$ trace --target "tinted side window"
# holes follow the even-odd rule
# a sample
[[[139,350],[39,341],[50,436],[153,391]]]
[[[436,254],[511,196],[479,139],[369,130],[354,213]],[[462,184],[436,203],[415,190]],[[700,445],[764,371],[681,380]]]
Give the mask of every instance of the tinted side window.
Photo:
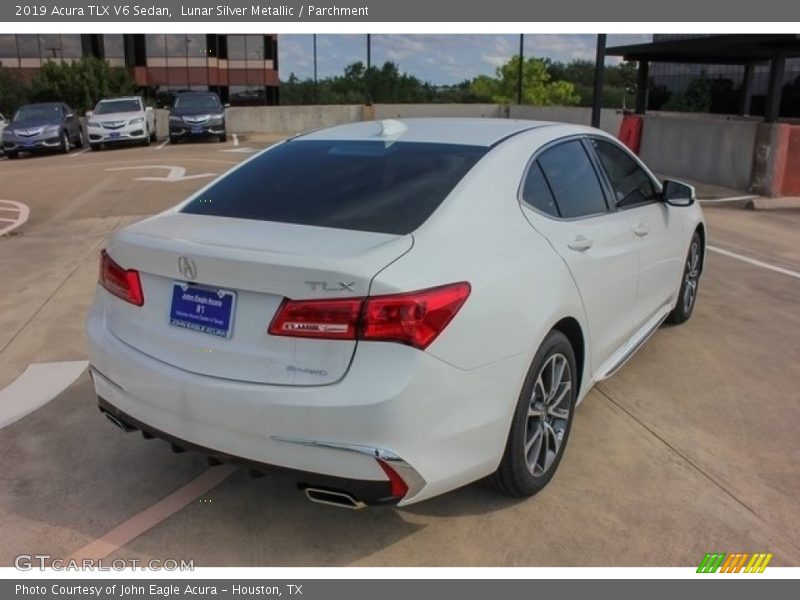
[[[615,195],[616,206],[627,206],[655,200],[657,192],[650,178],[642,168],[623,150],[612,143],[594,139],[592,143],[600,161],[608,177]]]
[[[523,199],[526,203],[544,213],[556,217],[561,216],[551,190],[537,161],[532,164],[528,172],[523,188]]]
[[[605,212],[607,207],[602,189],[596,173],[588,155],[580,141],[576,140],[560,144],[544,152],[539,156],[538,161],[555,198],[562,218],[575,218]]]

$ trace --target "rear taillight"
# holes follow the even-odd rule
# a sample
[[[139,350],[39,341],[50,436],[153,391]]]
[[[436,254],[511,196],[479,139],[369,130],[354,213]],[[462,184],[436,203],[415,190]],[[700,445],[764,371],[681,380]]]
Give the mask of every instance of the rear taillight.
[[[368,298],[365,306],[360,338],[366,340],[399,342],[423,349],[429,346],[446,327],[467,299],[471,289],[468,283],[462,282],[410,293]]]
[[[421,349],[427,348],[445,328],[457,313],[468,297],[471,289],[469,283],[461,282],[409,293],[361,298],[298,301],[285,299],[267,330],[273,335],[325,339],[357,339],[403,343]]]
[[[362,299],[319,300],[299,301],[284,299],[269,327],[269,333],[273,335],[299,337],[334,339],[355,339],[357,329],[363,301]]]
[[[144,305],[144,298],[138,271],[134,270],[126,270],[112,260],[105,250],[102,250],[101,256],[98,281],[107,291],[120,298],[135,305],[140,306]]]

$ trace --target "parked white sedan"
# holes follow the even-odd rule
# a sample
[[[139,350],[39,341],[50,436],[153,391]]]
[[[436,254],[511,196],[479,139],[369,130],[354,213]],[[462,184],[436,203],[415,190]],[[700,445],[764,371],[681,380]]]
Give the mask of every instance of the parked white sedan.
[[[91,150],[99,150],[105,145],[109,145],[128,142],[139,143],[143,145],[149,145],[155,138],[156,133],[154,113],[152,107],[146,106],[142,98],[137,96],[104,99],[97,103],[94,110],[87,112],[87,128]]]
[[[276,466],[291,470],[310,500],[354,508],[370,504],[412,504],[483,478],[503,492],[520,497],[540,491],[554,475],[566,447],[575,408],[595,383],[613,374],[665,320],[681,323],[692,315],[704,257],[705,225],[692,188],[674,181],[661,182],[617,140],[599,130],[574,125],[510,120],[422,119],[347,124],[298,136],[256,155],[172,209],[116,232],[103,252],[98,292],[87,322],[93,378],[101,409],[119,428],[169,440],[175,450],[195,449],[218,461],[244,462],[257,469]]]

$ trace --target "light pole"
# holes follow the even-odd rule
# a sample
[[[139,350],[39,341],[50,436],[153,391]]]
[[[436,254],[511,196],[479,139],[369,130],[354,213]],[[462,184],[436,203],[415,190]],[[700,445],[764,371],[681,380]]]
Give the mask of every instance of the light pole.
[[[371,95],[370,77],[371,65],[371,34],[367,34],[367,65],[365,77],[366,87],[366,104],[370,106],[372,102]]]
[[[523,57],[524,51],[524,34],[520,34],[519,39],[519,52],[518,75],[517,103],[518,105],[522,105],[523,91],[523,65],[524,61]]]
[[[314,81],[314,103],[318,105],[318,82],[317,59],[317,35],[313,33],[313,59]]]

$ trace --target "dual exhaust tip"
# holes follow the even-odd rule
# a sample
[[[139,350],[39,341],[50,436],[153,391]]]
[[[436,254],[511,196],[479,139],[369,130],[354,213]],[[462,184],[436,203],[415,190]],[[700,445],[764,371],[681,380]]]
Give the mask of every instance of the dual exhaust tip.
[[[359,510],[365,508],[366,504],[347,492],[334,490],[310,487],[306,487],[304,491],[306,498],[312,502],[325,505],[354,510]],[[113,415],[106,411],[103,411],[104,416],[114,425],[125,432],[135,431],[135,428],[117,418]],[[214,465],[222,463],[214,457],[209,457],[209,464]],[[173,451],[184,451],[184,449],[173,445]],[[153,438],[152,434],[145,437]]]

